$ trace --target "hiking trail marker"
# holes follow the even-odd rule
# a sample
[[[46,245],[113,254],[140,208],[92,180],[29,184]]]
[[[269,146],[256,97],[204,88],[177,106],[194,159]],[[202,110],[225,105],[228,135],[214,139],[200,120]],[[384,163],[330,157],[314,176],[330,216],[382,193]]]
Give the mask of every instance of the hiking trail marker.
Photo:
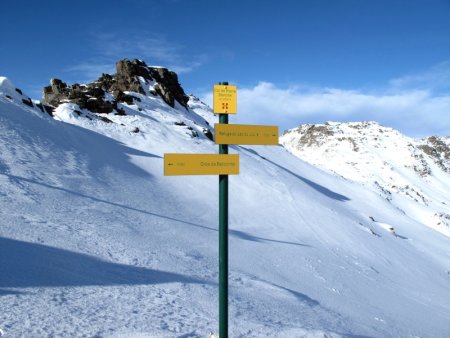
[[[228,125],[228,114],[237,114],[237,86],[230,86],[226,81],[213,86],[213,110],[215,114],[219,114],[219,124],[215,124],[215,143],[219,145],[219,154],[164,154],[164,176],[185,175],[219,175],[219,338],[228,338],[228,175],[239,175],[239,154],[228,154],[228,144],[262,145],[278,145],[278,127],[274,126],[244,125]]]
[[[226,155],[218,154],[165,154],[164,157],[165,161],[164,166],[164,176],[181,175],[219,175],[223,174],[230,175],[235,175],[239,174],[239,155],[237,154]]]
[[[213,109],[214,113],[225,114],[237,114],[237,91],[236,86],[233,86],[220,84],[218,85],[214,85],[213,92]]]
[[[260,145],[278,145],[279,140],[278,137],[278,127],[274,126],[246,125],[231,124],[214,124],[215,132],[215,144],[231,144]]]

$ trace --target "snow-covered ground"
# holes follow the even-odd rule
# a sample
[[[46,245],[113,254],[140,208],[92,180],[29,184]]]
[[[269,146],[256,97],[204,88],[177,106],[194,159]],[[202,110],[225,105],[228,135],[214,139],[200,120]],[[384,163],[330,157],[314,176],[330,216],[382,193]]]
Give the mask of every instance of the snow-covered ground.
[[[108,116],[114,123],[77,116],[71,103],[59,106],[54,118],[21,103],[22,96],[8,95],[14,88],[3,79],[0,92],[0,327],[5,337],[203,337],[218,328],[218,177],[211,176],[163,177],[163,156],[164,152],[216,153],[218,147],[200,132],[216,119],[206,106],[191,98],[189,111],[180,106],[171,109],[158,97],[140,95],[139,106],[123,104],[127,116]],[[407,216],[375,191],[318,169],[295,157],[282,147],[230,146],[230,153],[240,153],[240,176],[230,176],[230,337],[450,337],[450,239]]]
[[[362,184],[367,188],[377,192],[410,217],[450,237],[450,166],[450,137],[444,137],[438,138],[434,137],[418,140],[410,138],[391,128],[384,127],[375,122],[338,123],[329,122],[322,125],[305,125],[286,131],[281,138],[281,143],[292,153],[302,159],[314,165],[337,174],[345,178]]]

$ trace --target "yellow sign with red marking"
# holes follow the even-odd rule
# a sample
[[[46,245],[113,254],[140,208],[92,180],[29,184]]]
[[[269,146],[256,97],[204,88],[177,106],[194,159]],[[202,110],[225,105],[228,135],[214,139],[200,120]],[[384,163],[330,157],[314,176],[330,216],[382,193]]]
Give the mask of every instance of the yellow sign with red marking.
[[[164,176],[189,175],[239,175],[239,154],[190,154],[168,153],[164,155]]]
[[[213,109],[214,113],[223,114],[237,114],[237,90],[236,86],[224,85],[214,85],[213,96]]]

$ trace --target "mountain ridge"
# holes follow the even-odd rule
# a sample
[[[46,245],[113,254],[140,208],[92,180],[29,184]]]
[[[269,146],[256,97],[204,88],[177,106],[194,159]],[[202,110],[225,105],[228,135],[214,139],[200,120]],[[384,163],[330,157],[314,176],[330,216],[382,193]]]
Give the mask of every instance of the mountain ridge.
[[[281,142],[290,152],[312,164],[333,172],[347,179],[358,182],[375,190],[402,210],[418,218],[421,222],[450,236],[450,202],[444,191],[450,188],[450,137],[439,137],[433,136],[420,139],[409,138],[393,128],[384,127],[375,122],[355,122],[345,123],[329,122],[324,124],[302,125],[284,132]],[[419,205],[431,208],[427,215],[418,215],[413,209]],[[395,199],[405,197],[415,203],[409,205],[403,205],[409,201],[395,201]]]

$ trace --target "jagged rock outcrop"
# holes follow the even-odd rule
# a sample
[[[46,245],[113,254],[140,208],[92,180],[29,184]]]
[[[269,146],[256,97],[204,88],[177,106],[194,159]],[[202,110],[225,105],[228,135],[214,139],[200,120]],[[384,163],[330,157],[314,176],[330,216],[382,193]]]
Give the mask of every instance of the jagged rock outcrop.
[[[50,85],[44,88],[43,93],[43,103],[56,107],[60,104],[69,102],[77,104],[80,108],[89,110],[95,113],[109,114],[115,110],[118,115],[125,113],[117,104],[123,102],[131,105],[134,99],[138,101],[140,99],[124,92],[134,92],[142,94],[147,94],[144,87],[153,85],[153,95],[160,95],[165,102],[173,108],[176,101],[181,105],[187,109],[187,103],[189,99],[178,81],[177,74],[165,68],[148,67],[143,61],[137,59],[133,60],[124,59],[116,63],[116,74],[112,75],[106,74],[102,74],[98,80],[92,83],[84,85],[77,84],[69,85],[58,79],[52,79]],[[105,93],[112,93],[113,99],[107,99]]]
[[[111,101],[105,99],[105,92],[97,82],[86,85],[75,84],[70,86],[58,79],[52,79],[50,86],[44,87],[44,93],[43,102],[55,107],[62,103],[68,103],[68,102],[77,104],[80,108],[84,109],[84,108],[96,113],[104,114],[108,114],[112,112],[114,108],[117,108],[117,102]]]
[[[133,91],[145,94],[141,80],[147,84],[152,82],[156,82],[154,86],[155,92],[161,96],[167,104],[174,108],[175,100],[184,107],[187,108],[188,97],[179,83],[177,74],[165,68],[149,67],[143,61],[135,59],[131,61],[124,59],[116,63],[116,75],[103,82],[105,90],[112,92],[116,97],[120,92],[129,91]]]
[[[189,99],[179,84],[177,74],[168,70],[164,68],[154,69],[153,75],[157,83],[155,87],[156,92],[173,108],[175,100],[179,102],[182,106],[187,107],[187,103]]]

